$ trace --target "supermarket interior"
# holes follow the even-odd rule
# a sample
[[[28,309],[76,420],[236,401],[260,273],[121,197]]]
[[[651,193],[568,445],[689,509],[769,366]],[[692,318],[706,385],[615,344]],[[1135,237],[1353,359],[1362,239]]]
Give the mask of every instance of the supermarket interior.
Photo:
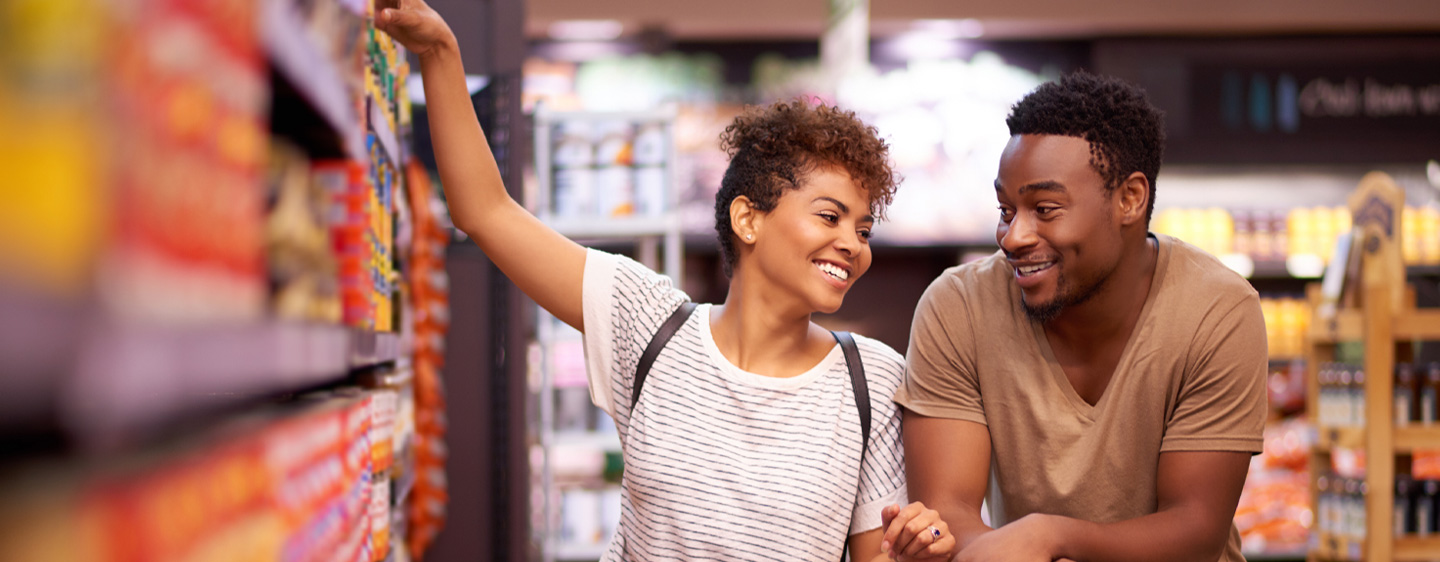
[[[625,463],[615,421],[591,401],[582,334],[534,305],[451,222],[437,170],[417,57],[375,26],[371,0],[5,0],[0,3],[0,168],[7,171],[0,214],[0,561],[599,561],[620,522]],[[824,328],[862,333],[904,353],[920,294],[947,268],[996,253],[996,166],[1010,136],[1004,118],[1019,98],[1070,71],[1085,70],[1137,83],[1165,114],[1166,140],[1151,229],[1196,245],[1245,278],[1260,295],[1269,354],[1264,452],[1253,456],[1234,519],[1248,560],[1440,561],[1440,9],[1432,0],[1215,2],[1097,0],[605,2],[570,0],[430,0],[456,33],[475,109],[509,193],[546,224],[583,245],[629,256],[672,278],[697,303],[724,302],[729,284],[714,234],[714,200],[728,162],[718,138],[745,107],[798,97],[840,105],[877,129],[903,182],[871,242],[874,265],[837,312],[813,317]]]

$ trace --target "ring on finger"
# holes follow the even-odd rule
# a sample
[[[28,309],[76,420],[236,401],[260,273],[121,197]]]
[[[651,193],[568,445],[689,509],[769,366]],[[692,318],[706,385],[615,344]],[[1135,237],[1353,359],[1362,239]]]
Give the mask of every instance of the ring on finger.
[[[929,525],[927,529],[933,540],[938,540],[942,536],[942,532],[934,525]]]

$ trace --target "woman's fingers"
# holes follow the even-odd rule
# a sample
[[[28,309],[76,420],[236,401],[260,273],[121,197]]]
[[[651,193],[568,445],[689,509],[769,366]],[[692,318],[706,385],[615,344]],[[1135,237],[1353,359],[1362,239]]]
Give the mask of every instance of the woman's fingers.
[[[927,510],[913,523],[917,525],[924,524],[914,539],[901,555],[913,557],[919,556],[928,551],[930,547],[937,545],[944,539],[951,536],[947,525],[940,519],[937,510]]]
[[[375,13],[374,20],[376,28],[389,35],[412,52],[421,55],[440,45],[453,40],[452,33],[442,17],[421,0],[375,0]]]
[[[947,560],[953,554],[956,543],[955,537],[951,534],[946,533],[936,542],[927,547],[919,554],[914,558],[922,558],[926,559],[937,558]]]
[[[915,535],[914,531],[908,529],[909,523],[925,509],[922,503],[915,502],[900,510],[886,528],[881,547],[882,552],[899,552],[906,548]]]

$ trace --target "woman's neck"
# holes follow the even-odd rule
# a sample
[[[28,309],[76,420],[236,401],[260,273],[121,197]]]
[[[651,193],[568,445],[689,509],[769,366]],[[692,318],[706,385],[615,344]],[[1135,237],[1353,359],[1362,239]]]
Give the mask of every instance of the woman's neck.
[[[787,377],[799,375],[814,367],[835,345],[829,332],[811,322],[810,311],[797,307],[775,291],[754,290],[756,283],[737,274],[732,281],[724,304],[713,307],[709,322],[716,345],[728,361],[745,371],[768,376]]]

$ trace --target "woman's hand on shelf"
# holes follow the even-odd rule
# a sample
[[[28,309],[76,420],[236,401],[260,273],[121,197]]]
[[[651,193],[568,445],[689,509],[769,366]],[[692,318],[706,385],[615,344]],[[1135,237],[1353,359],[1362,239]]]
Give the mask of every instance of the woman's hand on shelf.
[[[441,16],[422,0],[375,0],[375,27],[398,41],[408,50],[422,56],[432,53],[438,49],[455,47],[456,40],[453,32]]]

